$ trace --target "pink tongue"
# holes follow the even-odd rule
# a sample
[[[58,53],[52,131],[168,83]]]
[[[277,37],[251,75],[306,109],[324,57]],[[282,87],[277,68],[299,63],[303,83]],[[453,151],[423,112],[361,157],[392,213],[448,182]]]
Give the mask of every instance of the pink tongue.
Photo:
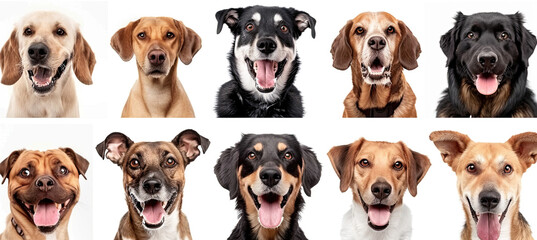
[[[36,226],[54,226],[58,223],[59,219],[60,216],[59,211],[54,203],[39,203],[36,208],[35,213],[33,217],[34,222]]]
[[[283,212],[283,210],[280,206],[280,205],[279,201],[277,201],[270,203],[263,199],[263,197],[259,197],[260,207],[258,211],[260,223],[265,228],[277,228],[280,224],[282,220]]]
[[[374,72],[381,72],[383,66],[382,65],[374,64],[371,66],[371,70]]]
[[[254,62],[257,66],[257,71],[256,75],[258,83],[263,89],[273,88],[275,84],[275,73],[273,65],[273,61],[267,60],[259,60]]]
[[[477,225],[477,229],[478,237],[482,240],[496,240],[499,238],[501,227],[498,217],[496,214],[486,213],[480,215]]]
[[[151,201],[147,202],[144,209],[142,213],[147,224],[148,223],[154,225],[159,224],[162,220],[165,213],[164,209],[161,202],[151,200]]]
[[[384,226],[388,224],[390,217],[391,214],[388,206],[375,206],[371,205],[373,206],[369,206],[368,214],[370,222],[374,225],[377,226]]]
[[[479,74],[477,77],[476,83],[476,87],[479,92],[480,93],[484,95],[490,95],[495,93],[498,88],[498,86],[497,75],[491,74]]]

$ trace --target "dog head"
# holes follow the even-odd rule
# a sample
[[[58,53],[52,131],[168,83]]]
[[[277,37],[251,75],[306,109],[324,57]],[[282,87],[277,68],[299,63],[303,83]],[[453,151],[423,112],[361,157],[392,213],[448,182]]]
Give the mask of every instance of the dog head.
[[[232,54],[229,59],[236,68],[235,78],[240,79],[242,87],[256,96],[269,101],[274,101],[284,89],[292,84],[288,78],[294,63],[297,58],[295,42],[306,28],[311,28],[312,37],[315,37],[315,26],[316,20],[307,13],[290,8],[254,6],[245,8],[231,8],[216,12],[216,18],[218,22],[217,33],[221,32],[224,23],[229,27],[235,38]]]
[[[321,166],[313,152],[308,147],[301,145],[293,135],[259,135],[249,134],[244,136],[234,147],[229,148],[222,153],[214,170],[220,184],[229,191],[231,199],[237,198],[244,202],[247,215],[254,229],[261,227],[267,229],[279,228],[281,224],[288,224],[291,214],[295,213],[295,203],[302,200],[300,196],[300,189],[303,188],[306,195],[311,196],[311,188],[317,184],[321,175]]]
[[[416,196],[418,183],[423,179],[430,166],[430,162],[427,156],[411,150],[402,142],[395,143],[381,142],[371,142],[361,138],[353,143],[346,145],[336,146],[331,149],[328,154],[334,169],[340,179],[340,191],[345,192],[350,186],[352,190],[354,201],[361,204],[368,215],[368,223],[371,228],[378,231],[385,229],[389,224],[390,216],[393,209],[401,205],[405,190],[408,189],[412,196]]]
[[[518,205],[522,174],[536,161],[537,147],[537,133],[528,132],[513,136],[505,143],[475,143],[466,135],[451,131],[437,131],[431,133],[430,138],[439,150],[443,159],[457,175],[457,183],[458,191],[466,213],[467,223],[471,224],[481,239],[498,239],[501,230],[501,226],[504,219],[510,219],[514,214],[518,214]]]
[[[64,220],[67,221],[75,204],[78,202],[80,190],[79,187],[79,175],[84,176],[89,166],[89,162],[69,148],[61,148],[43,152],[39,151],[22,150],[14,151],[4,160],[0,164],[0,173],[3,178],[3,182],[8,178],[8,194],[12,208],[12,213],[17,219],[26,218],[28,222],[32,223],[43,233],[49,233],[54,231]]]
[[[331,51],[333,58],[333,66],[338,69],[343,70],[347,69],[351,64],[355,69],[360,69],[362,78],[366,84],[375,84],[384,85],[391,84],[391,70],[399,71],[401,66],[409,70],[415,69],[418,65],[417,60],[421,52],[420,44],[405,23],[397,19],[388,13],[384,12],[367,12],[359,14],[356,18],[348,21],[346,25],[341,29],[339,34],[333,42]]]
[[[180,133],[170,142],[141,142],[135,143],[128,137],[121,133],[115,132],[108,135],[105,140],[95,147],[102,158],[107,158],[114,163],[120,166],[124,174],[123,182],[127,197],[129,210],[136,215],[140,217],[140,221],[146,229],[159,229],[164,223],[165,217],[169,216],[180,207],[185,180],[184,173],[186,166],[200,155],[199,145],[204,154],[211,142],[193,130],[188,129]]]
[[[194,56],[201,47],[201,38],[191,29],[187,27],[180,21],[166,17],[145,17],[130,23],[125,27],[118,30],[113,36],[111,40],[111,46],[119,55],[125,61],[129,61],[135,54],[138,66],[145,75],[154,78],[162,78],[168,75],[172,69],[175,71],[178,57],[184,64],[190,64]]]
[[[499,87],[503,82],[507,82],[514,78],[516,73],[523,69],[527,68],[529,58],[532,54],[537,43],[536,37],[527,30],[523,25],[523,18],[522,14],[518,13],[511,15],[505,15],[498,13],[479,13],[471,15],[465,15],[459,12],[455,18],[455,26],[442,36],[440,41],[440,45],[444,53],[447,57],[447,66],[460,68],[460,72],[466,73],[463,78],[482,95],[491,95],[497,92]]]
[[[0,64],[3,74],[1,82],[7,85],[12,85],[23,76],[29,80],[25,82],[32,91],[39,96],[44,96],[54,91],[61,92],[72,67],[78,79],[85,84],[92,84],[91,75],[96,62],[95,57],[90,47],[81,34],[77,24],[72,20],[62,14],[53,12],[35,12],[26,16],[17,24],[10,37],[0,52]]]

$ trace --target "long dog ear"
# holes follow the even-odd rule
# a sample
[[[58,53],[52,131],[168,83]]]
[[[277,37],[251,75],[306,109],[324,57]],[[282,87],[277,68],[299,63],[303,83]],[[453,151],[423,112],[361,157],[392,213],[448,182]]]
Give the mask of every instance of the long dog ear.
[[[315,38],[316,34],[315,28],[316,22],[315,18],[311,17],[308,13],[301,11],[296,11],[296,9],[294,14],[295,18],[295,25],[298,30],[299,31],[294,31],[296,32],[295,37],[296,39],[300,36],[302,32],[304,32],[306,28],[310,28],[311,32],[312,38]]]
[[[400,63],[404,68],[408,70],[412,70],[418,67],[417,60],[421,52],[421,48],[419,43],[417,39],[403,21],[399,21],[398,24],[401,31],[401,39],[400,44],[398,49],[399,53],[398,55]]]
[[[428,157],[420,153],[414,151],[407,147],[402,141],[397,144],[400,144],[408,160],[409,164],[407,167],[407,176],[408,190],[412,196],[417,196],[417,186],[421,181],[424,177],[431,165],[430,161]]]
[[[1,183],[2,185],[5,181],[5,180],[9,178],[9,175],[13,165],[15,162],[19,157],[25,150],[23,149],[15,151],[14,151],[5,159],[0,163],[0,174],[3,178]]]
[[[446,65],[447,66],[451,65],[455,60],[455,54],[456,48],[460,40],[459,39],[460,29],[463,23],[467,16],[462,13],[463,12],[458,12],[455,18],[455,23],[454,27],[447,32],[441,37],[440,42],[440,46],[447,58]]]
[[[74,46],[73,63],[73,69],[75,74],[80,82],[87,85],[92,85],[92,74],[96,61],[95,56],[92,50],[89,45],[80,32],[77,32],[76,37],[76,41]]]
[[[69,148],[58,148],[61,150],[66,153],[68,157],[72,160],[76,167],[79,173],[79,175],[81,175],[87,180],[85,173],[86,173],[90,163],[89,162],[88,160],[76,153],[73,149]]]
[[[365,139],[363,137],[351,144],[332,147],[328,154],[330,160],[333,167],[337,174],[340,179],[340,191],[345,193],[350,186],[353,179],[354,165],[354,160],[355,156],[359,151]]]
[[[229,191],[230,199],[234,199],[238,196],[239,190],[239,186],[237,172],[239,154],[235,147],[231,147],[222,152],[214,168],[214,172],[221,186]]]
[[[301,148],[304,167],[303,168],[304,170],[302,178],[302,184],[304,191],[307,196],[311,196],[311,190],[320,180],[322,167],[315,154],[309,147],[302,145]]]
[[[113,162],[121,167],[123,166],[123,160],[124,156],[127,151],[134,143],[131,139],[124,134],[119,132],[113,132],[108,135],[103,142],[99,143],[96,147],[96,149],[101,158],[106,158]]]
[[[217,24],[217,33],[218,35],[221,31],[224,23],[228,26],[233,34],[235,34],[237,29],[238,24],[240,15],[242,14],[243,8],[228,8],[230,9],[226,9],[218,11],[215,15],[216,18],[218,23]]]
[[[200,150],[199,152],[198,146],[202,146],[201,147],[204,154],[208,148],[210,144],[209,140],[198,133],[194,130],[190,129],[187,129],[178,134],[171,142],[178,148],[180,152],[184,153],[186,157],[186,164],[188,164],[196,159],[200,154]]]
[[[13,30],[10,37],[4,45],[0,51],[0,67],[2,71],[2,76],[1,83],[7,85],[11,85],[18,81],[22,75],[23,70],[22,69],[21,61],[21,57],[19,53],[19,47],[18,43],[16,30]]]
[[[340,70],[346,70],[350,65],[352,61],[353,54],[353,50],[350,44],[349,34],[350,34],[353,23],[350,19],[345,26],[341,29],[338,36],[334,40],[332,44],[331,51],[332,56],[333,60],[333,67]]]
[[[454,172],[457,168],[458,161],[461,155],[472,141],[467,135],[458,132],[452,131],[435,131],[430,134],[429,138],[433,142],[440,152],[443,160],[446,163],[451,167]]]
[[[111,40],[111,44],[112,48],[116,51],[123,61],[129,61],[133,57],[134,53],[132,42],[133,35],[133,31],[140,21],[140,18],[138,20],[131,22],[125,27],[120,29],[112,36]]]
[[[531,132],[527,132],[512,136],[507,142],[510,145],[517,155],[521,163],[524,168],[524,171],[537,161],[537,133]]]
[[[187,27],[180,21],[174,20],[175,25],[182,33],[182,45],[179,51],[178,56],[182,62],[186,65],[190,64],[194,56],[200,49],[202,45],[201,39],[198,34],[191,29]]]
[[[535,36],[527,29],[523,26],[524,22],[524,17],[521,13],[517,12],[518,13],[508,16],[513,20],[516,36],[517,42],[516,40],[518,51],[519,49],[521,59],[525,67],[529,67],[529,59],[531,55],[532,55],[537,44],[537,40]]]

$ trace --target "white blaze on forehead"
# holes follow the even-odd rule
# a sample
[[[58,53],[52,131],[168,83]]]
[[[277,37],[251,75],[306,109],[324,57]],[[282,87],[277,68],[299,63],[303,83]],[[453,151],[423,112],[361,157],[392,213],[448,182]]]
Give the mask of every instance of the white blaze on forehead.
[[[275,25],[278,25],[283,19],[280,14],[275,14],[274,17],[274,21]]]
[[[503,164],[506,160],[505,156],[501,155],[500,155],[496,157],[495,162],[499,165]]]
[[[252,15],[252,19],[254,20],[257,25],[259,25],[261,18],[261,17],[260,13],[257,12]]]
[[[485,161],[485,157],[481,155],[476,155],[475,158],[476,163],[479,164],[483,164]]]

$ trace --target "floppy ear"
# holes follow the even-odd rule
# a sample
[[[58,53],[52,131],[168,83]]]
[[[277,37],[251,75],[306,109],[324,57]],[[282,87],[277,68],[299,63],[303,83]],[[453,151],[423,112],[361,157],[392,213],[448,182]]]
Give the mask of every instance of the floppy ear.
[[[86,173],[90,163],[84,158],[75,152],[70,148],[58,148],[67,154],[71,159],[75,165],[79,173],[79,175],[81,175],[87,180],[85,173]]]
[[[310,28],[311,32],[312,38],[315,38],[316,34],[315,30],[316,20],[307,13],[302,11],[296,11],[295,14],[295,24],[298,30],[299,30],[295,36],[295,38],[298,38],[301,34],[301,33],[305,31],[306,28]]]
[[[398,24],[401,31],[401,40],[399,46],[399,52],[398,56],[401,64],[404,68],[408,70],[412,70],[418,67],[417,60],[421,52],[421,48],[418,41],[411,31],[406,25],[403,21],[399,21]]]
[[[96,63],[95,55],[89,45],[80,32],[77,32],[75,46],[74,44],[73,65],[73,69],[75,74],[80,82],[87,85],[92,85],[92,78],[91,78],[94,67]]]
[[[519,49],[521,59],[525,67],[529,67],[529,59],[532,54],[533,53],[537,43],[536,37],[527,29],[523,26],[524,20],[524,15],[518,12],[515,14],[509,16],[515,23],[516,38],[518,39],[517,43],[518,51]]]
[[[237,177],[237,166],[238,162],[239,154],[235,147],[231,147],[222,152],[214,168],[214,172],[221,186],[229,191],[230,199],[234,199],[237,197],[239,190],[239,185]]]
[[[140,21],[140,18],[138,20],[131,22],[125,27],[120,29],[112,36],[111,40],[111,44],[112,48],[116,51],[123,61],[129,61],[133,56],[134,52],[132,44],[133,31]]]
[[[201,39],[198,34],[191,29],[187,27],[180,21],[173,19],[176,26],[182,33],[182,45],[179,51],[178,55],[181,61],[186,65],[190,64],[194,55],[198,52],[201,47]]]
[[[333,67],[340,70],[346,70],[350,66],[352,59],[353,51],[349,41],[349,36],[353,23],[350,19],[345,26],[341,29],[338,36],[334,40],[331,48],[331,52],[333,59]]]
[[[196,131],[191,129],[187,129],[178,134],[171,142],[178,148],[180,152],[184,153],[186,157],[186,164],[188,164],[196,159],[200,154],[200,150],[199,152],[198,146],[202,146],[201,147],[204,154],[208,148],[210,144],[210,140],[206,138],[197,133]]]
[[[22,75],[23,71],[21,61],[21,57],[19,53],[19,48],[18,41],[16,35],[16,30],[13,30],[12,34],[8,40],[4,45],[0,51],[0,67],[2,71],[2,76],[1,83],[7,85],[11,85],[18,81]]]
[[[304,164],[303,168],[302,185],[305,192],[307,196],[311,196],[311,189],[320,181],[321,175],[321,171],[322,167],[315,154],[309,147],[302,145],[301,147],[303,163]]]
[[[424,177],[428,170],[431,165],[430,161],[428,157],[420,153],[414,151],[407,147],[403,142],[399,142],[403,149],[405,154],[409,161],[409,166],[407,166],[407,177],[408,189],[412,196],[416,197],[417,193],[417,186],[421,181]]]
[[[25,151],[26,150],[22,149],[20,150],[14,151],[5,159],[0,163],[0,174],[3,178],[2,182],[0,183],[2,184],[4,183],[6,179],[8,179],[11,169],[14,163],[19,157],[21,154],[21,153]]]
[[[228,8],[230,9],[226,9],[218,11],[215,15],[216,18],[218,22],[217,27],[217,33],[218,35],[221,31],[224,23],[228,26],[233,34],[235,34],[239,20],[239,18],[243,10],[243,8]]]
[[[524,171],[537,161],[537,133],[531,132],[522,133],[517,135],[512,136],[507,142],[512,148],[518,156],[521,163],[524,167]]]
[[[134,143],[131,139],[122,133],[118,132],[113,132],[108,135],[103,142],[99,143],[96,147],[96,149],[101,158],[107,158],[114,163],[122,167],[123,161],[124,156],[127,151]]]
[[[365,139],[361,138],[353,143],[346,145],[332,147],[328,154],[330,160],[333,167],[337,174],[340,179],[340,191],[345,193],[350,186],[353,179],[354,165],[354,160],[355,156],[360,149]]]
[[[452,131],[435,131],[430,134],[429,138],[433,142],[440,152],[444,162],[446,163],[455,171],[457,167],[457,162],[460,156],[466,149],[471,142],[471,139],[466,135],[458,132]]]
[[[459,35],[460,29],[466,17],[462,12],[458,12],[456,17],[454,18],[456,22],[455,23],[454,27],[451,29],[441,37],[440,42],[440,46],[447,58],[446,66],[448,66],[452,64],[455,60],[455,53],[459,40]]]

